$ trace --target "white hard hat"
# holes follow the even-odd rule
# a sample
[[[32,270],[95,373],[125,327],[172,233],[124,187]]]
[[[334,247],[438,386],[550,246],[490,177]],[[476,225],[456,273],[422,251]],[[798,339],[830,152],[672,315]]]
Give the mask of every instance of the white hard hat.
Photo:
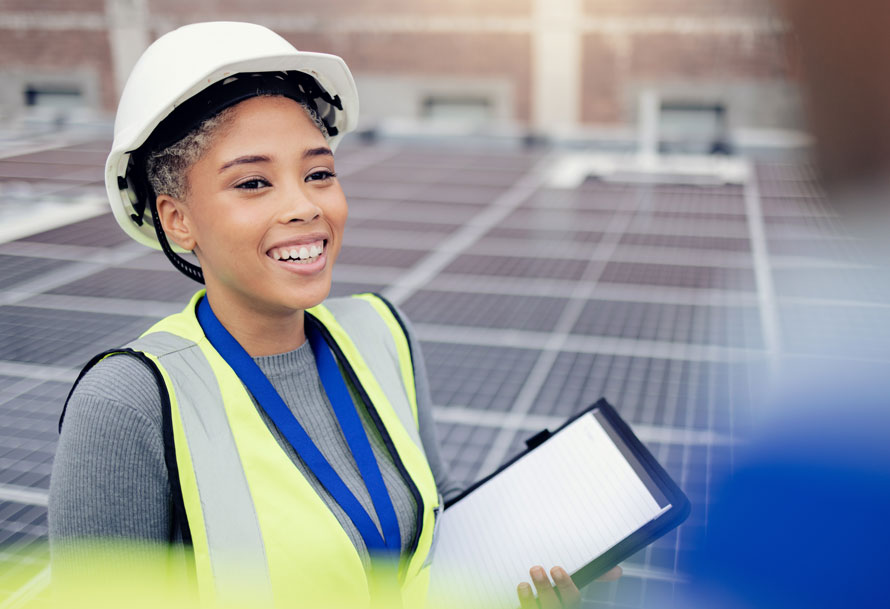
[[[183,26],[159,38],[143,54],[131,72],[120,99],[114,127],[114,142],[105,167],[106,188],[115,218],[124,231],[138,242],[172,254],[164,236],[160,241],[151,217],[146,218],[146,210],[151,207],[144,179],[142,163],[134,163],[133,156],[149,139],[153,148],[176,141],[201,119],[268,88],[270,82],[278,82],[286,91],[281,94],[308,100],[326,126],[328,143],[334,150],[345,134],[356,127],[358,119],[358,97],[353,78],[344,61],[335,55],[299,51],[278,34],[260,25],[235,22],[207,22]],[[261,86],[244,86],[253,77]]]

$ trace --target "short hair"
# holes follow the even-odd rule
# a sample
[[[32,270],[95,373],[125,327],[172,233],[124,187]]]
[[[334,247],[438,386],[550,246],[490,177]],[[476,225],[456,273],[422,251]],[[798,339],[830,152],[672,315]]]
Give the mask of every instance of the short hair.
[[[230,123],[237,104],[227,108],[205,120],[177,141],[163,148],[150,152],[146,159],[146,175],[155,195],[165,194],[180,200],[185,198],[188,194],[187,172],[204,154],[208,150],[219,130]],[[307,102],[294,100],[299,104],[322,133],[327,137],[326,127],[317,113]],[[259,97],[271,97],[275,95],[265,94]]]

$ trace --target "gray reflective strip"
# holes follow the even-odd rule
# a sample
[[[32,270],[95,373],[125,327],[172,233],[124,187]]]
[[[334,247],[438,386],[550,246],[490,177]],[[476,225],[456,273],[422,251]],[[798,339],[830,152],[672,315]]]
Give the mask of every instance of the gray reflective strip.
[[[340,298],[328,300],[324,303],[352,340],[395,411],[400,421],[415,444],[423,451],[423,446],[401,373],[396,344],[391,332],[378,313],[369,302],[355,298]]]
[[[170,377],[176,397],[197,483],[216,588],[220,599],[226,601],[250,601],[251,605],[272,604],[271,584],[263,541],[253,501],[232,432],[225,411],[218,383],[209,362],[196,343],[169,333],[157,332],[145,336],[131,343],[131,347],[157,356]]]

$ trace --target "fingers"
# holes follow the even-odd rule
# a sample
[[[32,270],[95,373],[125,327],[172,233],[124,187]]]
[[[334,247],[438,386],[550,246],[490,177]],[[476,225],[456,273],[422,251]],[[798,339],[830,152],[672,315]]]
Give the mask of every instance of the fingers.
[[[537,602],[531,586],[523,581],[517,588],[521,609],[556,609],[565,608],[576,609],[581,606],[581,594],[574,582],[564,568],[558,566],[551,569],[550,573],[557,589],[554,588],[543,567],[537,566],[531,568],[529,572],[537,594]],[[597,580],[600,581],[611,581],[619,578],[622,574],[622,567],[615,567]]]
[[[557,595],[544,568],[540,566],[536,566],[531,568],[529,572],[538,595],[538,597],[541,609],[557,609],[562,606]]]
[[[615,567],[598,578],[596,581],[604,582],[613,581],[618,579],[622,576],[623,572],[621,565]]]
[[[519,585],[517,590],[520,602],[520,609],[537,609],[537,605],[535,597],[530,585],[525,582],[523,582]]]
[[[581,599],[580,591],[564,568],[556,566],[552,568],[550,572],[553,579],[559,592],[559,595],[562,601],[562,606],[569,608],[580,607]]]

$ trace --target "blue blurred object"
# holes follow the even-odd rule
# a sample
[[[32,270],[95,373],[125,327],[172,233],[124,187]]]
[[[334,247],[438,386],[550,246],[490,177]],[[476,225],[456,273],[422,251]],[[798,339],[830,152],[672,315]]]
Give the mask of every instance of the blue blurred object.
[[[678,606],[734,609],[861,608],[890,606],[885,581],[890,565],[890,415],[890,369],[883,365],[849,362],[810,367],[805,376],[807,387],[786,380],[784,396],[777,398],[780,415],[769,420],[752,444],[744,448],[733,472],[726,472],[714,490],[706,538],[701,540],[690,567],[692,582],[689,595]]]

